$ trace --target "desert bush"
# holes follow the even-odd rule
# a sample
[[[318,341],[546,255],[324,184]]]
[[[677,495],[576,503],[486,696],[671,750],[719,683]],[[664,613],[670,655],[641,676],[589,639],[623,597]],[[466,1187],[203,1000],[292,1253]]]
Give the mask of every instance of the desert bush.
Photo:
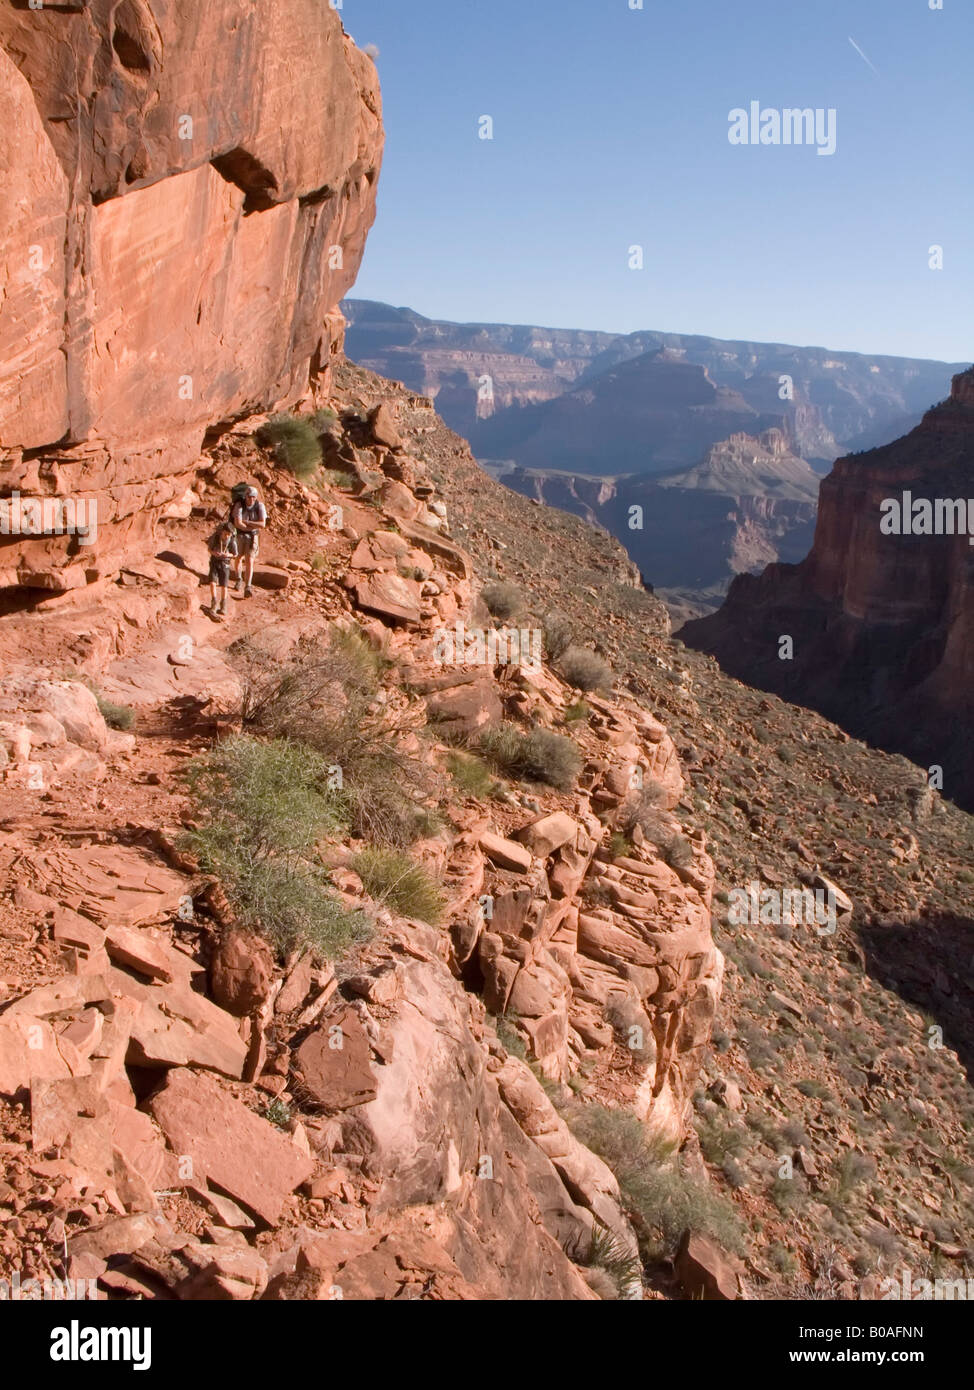
[[[650,778],[643,787],[629,796],[620,809],[617,828],[630,838],[637,825],[649,842],[655,845],[664,861],[673,869],[689,867],[693,862],[693,851],[691,843],[681,831],[675,818],[663,808],[667,793],[662,785]]]
[[[106,723],[112,728],[119,731],[126,731],[131,729],[135,721],[135,711],[130,707],[114,703],[96,692],[96,699],[99,711]]]
[[[612,684],[612,672],[607,663],[594,652],[586,648],[570,646],[563,653],[558,662],[558,669],[563,678],[574,688],[588,692],[610,689]]]
[[[524,602],[521,590],[514,584],[502,581],[494,581],[484,586],[481,592],[481,596],[491,615],[503,621],[509,620],[521,612]]]
[[[795,1178],[789,1179],[776,1177],[770,1189],[771,1200],[782,1215],[787,1215],[804,1204],[807,1194]]]
[[[619,1182],[623,1203],[636,1232],[644,1259],[655,1260],[672,1256],[686,1229],[706,1235],[733,1252],[744,1249],[740,1223],[731,1203],[695,1181],[680,1166],[670,1147],[651,1142],[640,1122],[631,1113],[590,1105],[570,1111],[566,1117],[575,1134],[608,1164]]]
[[[566,707],[563,717],[566,723],[570,723],[587,720],[591,712],[591,708],[584,699],[579,699]]]
[[[497,1016],[494,1021],[498,1040],[509,1054],[523,1060],[527,1060],[527,1049],[524,1039],[517,1031],[509,1017]]]
[[[454,752],[447,757],[447,768],[457,786],[466,793],[477,798],[485,798],[492,794],[495,784],[489,770],[482,760],[474,755]]]
[[[430,831],[430,813],[419,803],[431,794],[434,779],[427,761],[403,750],[403,735],[409,730],[375,703],[385,659],[358,631],[332,628],[327,637],[306,639],[283,668],[251,643],[236,644],[230,651],[245,675],[242,717],[246,726],[270,737],[287,737],[311,747],[325,760],[340,788],[351,831],[359,838],[402,848]]]
[[[272,417],[256,431],[257,441],[262,447],[271,449],[277,463],[301,480],[314,476],[322,461],[322,451],[317,429],[309,418],[287,413],[282,413]]]
[[[314,854],[317,838],[344,830],[342,805],[328,789],[327,767],[311,748],[284,740],[263,741],[244,735],[223,741],[189,766],[187,779],[199,816],[199,824],[186,835],[186,846],[197,855],[203,868],[218,877],[239,926],[262,933],[281,954],[309,945],[321,959],[337,959],[371,934],[370,924],[362,913],[348,911],[330,889],[327,873]]]
[[[281,1130],[289,1131],[292,1120],[292,1113],[289,1105],[279,1098],[273,1098],[263,1112],[263,1118]]]
[[[770,1262],[777,1272],[785,1276],[794,1276],[798,1271],[799,1265],[795,1255],[779,1242],[775,1242],[769,1247],[768,1256]]]
[[[608,849],[613,859],[625,858],[631,855],[634,847],[631,840],[620,832],[616,831],[609,838]]]
[[[339,469],[326,468],[319,471],[318,477],[321,482],[337,489],[349,490],[354,487],[356,480],[351,472]]]
[[[397,850],[373,847],[365,849],[353,857],[351,866],[361,879],[366,891],[372,898],[385,904],[399,914],[437,925],[443,920],[444,900],[440,887],[424,867]]]
[[[693,862],[694,857],[691,842],[680,832],[676,832],[669,836],[658,846],[664,861],[675,870],[689,867]]]
[[[722,1161],[720,1165],[723,1175],[729,1186],[735,1190],[739,1190],[747,1186],[747,1174],[743,1168],[732,1155],[728,1154]]]
[[[543,638],[546,655],[550,661],[558,661],[572,644],[575,633],[575,624],[563,613],[554,611],[547,614],[543,621]]]
[[[668,797],[664,786],[653,778],[645,779],[643,786],[631,794],[620,809],[618,827],[629,834],[638,825],[649,838],[650,832],[657,830],[662,822],[663,808]],[[669,829],[668,821],[665,828]]]
[[[546,783],[560,790],[569,790],[575,782],[581,767],[581,758],[575,742],[567,737],[541,728],[522,733],[515,725],[507,723],[481,734],[478,746],[488,762],[509,775],[522,780]]]
[[[594,1225],[587,1249],[579,1247],[566,1252],[573,1261],[587,1270],[586,1281],[603,1300],[610,1301],[628,1297],[633,1290],[640,1289],[642,1284],[642,1265],[637,1253],[618,1235],[601,1225]],[[603,1287],[600,1280],[591,1280],[590,1274],[595,1271],[601,1272],[607,1279],[607,1285]]]

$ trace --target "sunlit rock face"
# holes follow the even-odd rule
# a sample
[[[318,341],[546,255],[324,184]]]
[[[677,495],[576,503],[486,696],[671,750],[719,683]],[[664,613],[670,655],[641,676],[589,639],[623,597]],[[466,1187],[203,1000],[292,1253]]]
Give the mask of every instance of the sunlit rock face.
[[[355,278],[373,216],[383,141],[378,80],[373,64],[344,33],[337,13],[317,0],[266,0],[198,5],[188,0],[96,0],[88,6],[4,10],[0,18],[0,94],[5,114],[0,135],[6,192],[0,215],[0,493],[97,498],[99,528],[95,545],[55,536],[4,536],[0,542],[0,584],[57,591],[78,587],[116,569],[126,550],[144,544],[162,510],[185,494],[207,431],[246,412],[261,411],[327,387],[332,359],[341,346],[343,322],[337,306]]]

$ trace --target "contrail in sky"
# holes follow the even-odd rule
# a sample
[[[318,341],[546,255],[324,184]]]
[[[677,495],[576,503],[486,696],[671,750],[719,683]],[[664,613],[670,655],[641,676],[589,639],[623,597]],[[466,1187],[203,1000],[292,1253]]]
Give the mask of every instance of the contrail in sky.
[[[857,53],[861,56],[864,61],[876,75],[879,75],[877,69],[861,48],[850,35],[848,40]]]

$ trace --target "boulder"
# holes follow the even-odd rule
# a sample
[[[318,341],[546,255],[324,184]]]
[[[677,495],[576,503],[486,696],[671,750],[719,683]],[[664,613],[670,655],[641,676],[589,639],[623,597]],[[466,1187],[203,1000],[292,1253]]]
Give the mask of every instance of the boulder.
[[[246,1017],[261,1006],[268,996],[274,976],[274,959],[268,944],[256,934],[231,930],[222,934],[211,956],[209,974],[211,992],[216,1003],[235,1016]]]
[[[534,821],[515,832],[516,839],[527,845],[534,857],[545,859],[565,845],[574,844],[580,828],[579,824],[570,816],[562,812],[557,812]]]
[[[180,1258],[197,1267],[196,1271],[176,1286],[177,1298],[187,1301],[244,1301],[261,1297],[267,1285],[268,1273],[266,1262],[257,1251],[247,1246],[208,1245],[193,1240],[180,1249]]]
[[[377,614],[381,618],[410,625],[418,625],[421,614],[420,589],[418,582],[403,577],[396,573],[378,572],[364,575],[350,574],[347,582],[358,608]]]
[[[738,1280],[736,1270],[729,1256],[710,1240],[687,1230],[681,1240],[674,1265],[675,1272],[687,1297],[694,1300],[721,1301],[735,1301],[738,1297]]]
[[[524,847],[493,832],[482,832],[479,838],[480,847],[497,867],[521,873],[529,872],[532,864],[532,853]]]
[[[473,734],[480,730],[496,726],[503,720],[503,706],[494,683],[489,676],[459,678],[452,688],[440,689],[426,698],[428,717],[444,735]]]
[[[376,1096],[376,1083],[371,1061],[369,1041],[358,1012],[350,1007],[337,1014],[329,1016],[301,1045],[294,1054],[293,1066],[302,1086],[314,1103],[331,1113],[367,1103]]]
[[[282,591],[288,589],[290,582],[290,575],[286,569],[274,566],[263,565],[259,568],[255,568],[253,576],[253,584],[257,587],[274,591]]]
[[[39,1081],[73,1077],[76,1073],[72,1068],[70,1053],[65,1054],[53,1029],[46,1021],[27,1012],[12,1014],[9,1009],[0,1019],[0,1095],[12,1097]],[[90,1070],[86,1062],[79,1061],[74,1064],[82,1071]]]
[[[173,966],[170,959],[171,952],[155,942],[147,932],[112,924],[106,931],[104,937],[105,949],[112,960],[150,978],[170,982],[173,978]]]
[[[228,1094],[212,1078],[182,1069],[173,1071],[148,1103],[148,1111],[158,1124],[174,1153],[191,1158],[194,1182],[213,1182],[261,1219],[274,1226],[280,1219],[286,1198],[313,1173],[314,1163],[275,1127]]]

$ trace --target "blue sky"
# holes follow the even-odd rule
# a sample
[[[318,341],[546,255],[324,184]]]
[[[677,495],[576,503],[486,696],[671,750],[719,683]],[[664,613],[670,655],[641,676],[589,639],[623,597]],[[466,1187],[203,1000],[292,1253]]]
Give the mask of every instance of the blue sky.
[[[388,135],[377,217],[354,295],[411,307],[431,317],[631,332],[640,328],[962,361],[974,357],[974,2],[945,0],[939,12],[922,0],[650,0],[632,11],[629,0],[342,0],[343,24],[360,44],[376,44]],[[754,101],[764,108],[809,107],[836,110],[836,151],[827,157],[809,145],[731,145],[728,114]],[[629,247],[643,247],[644,270],[629,269]],[[928,268],[932,245],[943,246],[943,270]],[[477,137],[483,115],[493,117],[493,140]]]

